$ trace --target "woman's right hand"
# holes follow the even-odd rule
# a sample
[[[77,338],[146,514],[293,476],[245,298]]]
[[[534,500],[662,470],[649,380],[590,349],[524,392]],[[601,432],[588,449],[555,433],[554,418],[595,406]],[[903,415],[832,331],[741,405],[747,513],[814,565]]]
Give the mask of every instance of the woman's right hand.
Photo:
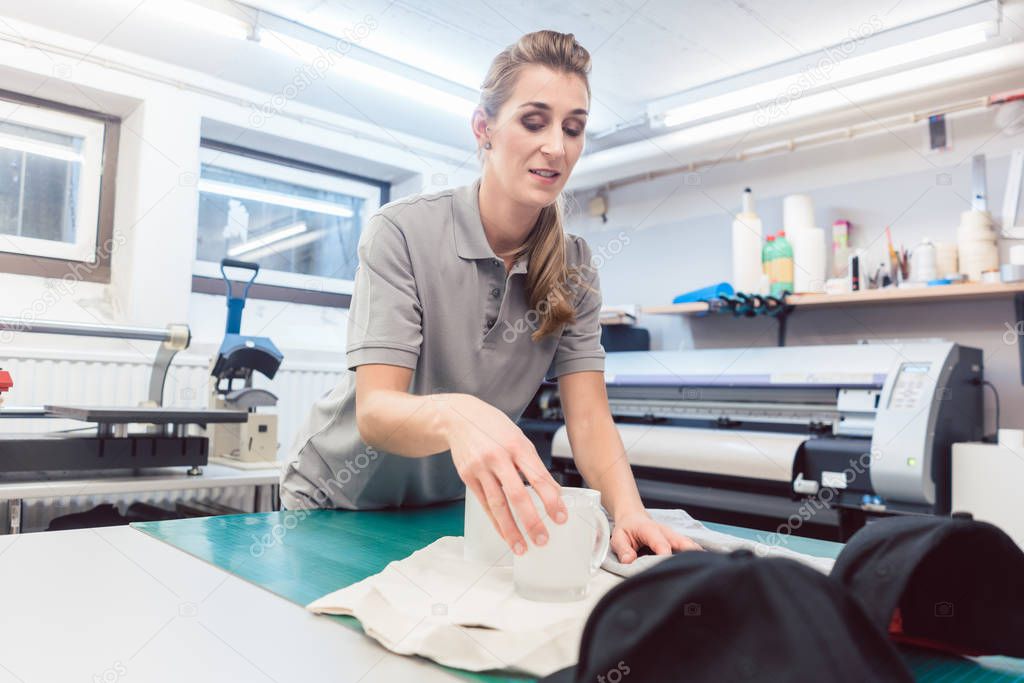
[[[547,544],[548,533],[523,482],[523,476],[538,494],[549,517],[559,524],[566,522],[567,511],[560,494],[560,488],[545,467],[531,442],[503,412],[481,400],[468,394],[445,394],[443,400],[447,402],[444,413],[445,431],[455,467],[467,488],[467,494],[475,495],[489,516],[495,528],[516,555],[526,552],[524,531],[538,547]],[[512,510],[521,522],[522,530],[516,524]]]

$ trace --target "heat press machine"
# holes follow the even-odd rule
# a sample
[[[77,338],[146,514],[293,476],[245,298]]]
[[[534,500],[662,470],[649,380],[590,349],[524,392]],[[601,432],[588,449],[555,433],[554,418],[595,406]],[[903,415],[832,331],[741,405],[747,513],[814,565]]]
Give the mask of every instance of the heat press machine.
[[[187,325],[173,324],[164,329],[63,322],[0,317],[0,331],[96,337],[160,342],[151,372],[147,400],[139,407],[52,405],[22,407],[8,406],[0,410],[0,419],[66,419],[89,423],[94,426],[75,430],[23,433],[0,433],[0,473],[32,472],[99,471],[184,466],[191,475],[200,475],[209,458],[208,438],[189,434],[190,425],[205,427],[212,423],[245,422],[245,415],[234,410],[217,410],[164,407],[162,399],[168,370],[175,355],[190,345],[191,335]],[[0,393],[14,386],[8,372],[0,372]]]
[[[226,284],[227,312],[226,333],[217,354],[211,361],[210,380],[210,409],[235,411],[246,416],[241,422],[212,424],[206,429],[211,445],[211,461],[246,469],[263,468],[277,466],[278,432],[278,415],[257,410],[276,406],[278,398],[271,391],[253,386],[254,373],[258,372],[268,379],[273,379],[283,359],[283,355],[268,337],[241,335],[241,322],[248,293],[259,272],[259,264],[226,258],[221,261],[221,274]],[[251,277],[243,284],[241,296],[233,296],[233,284],[226,272],[226,267],[251,271]]]

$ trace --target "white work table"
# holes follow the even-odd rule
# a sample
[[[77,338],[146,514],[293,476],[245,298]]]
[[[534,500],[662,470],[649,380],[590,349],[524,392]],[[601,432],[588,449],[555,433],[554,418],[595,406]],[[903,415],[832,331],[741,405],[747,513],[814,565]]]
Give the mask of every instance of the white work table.
[[[367,637],[324,617],[313,615],[299,606],[128,526],[0,536],[0,683],[49,683],[69,681],[97,681],[126,683],[264,681],[392,683],[398,681],[446,682],[464,680],[426,661],[392,654]]]
[[[280,473],[277,467],[247,470],[218,464],[208,464],[201,468],[201,474],[191,476],[186,468],[149,468],[129,471],[62,473],[17,473],[0,475],[0,503],[7,502],[10,510],[11,533],[20,532],[20,508],[22,500],[37,498],[88,496],[187,490],[211,488],[252,486],[256,488],[255,511],[274,509],[276,498],[274,492],[279,480]],[[1,535],[8,530],[0,530]]]

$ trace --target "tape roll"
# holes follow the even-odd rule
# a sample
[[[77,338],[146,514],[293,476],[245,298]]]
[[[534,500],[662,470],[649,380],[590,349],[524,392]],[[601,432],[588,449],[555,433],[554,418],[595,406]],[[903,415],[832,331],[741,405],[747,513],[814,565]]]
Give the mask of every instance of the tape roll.
[[[789,238],[792,244],[794,264],[794,292],[799,293],[824,291],[826,276],[826,258],[827,250],[825,232],[822,228],[810,228],[797,231]]]
[[[784,197],[783,214],[783,227],[789,236],[792,232],[815,227],[813,201],[809,195],[797,194]]]

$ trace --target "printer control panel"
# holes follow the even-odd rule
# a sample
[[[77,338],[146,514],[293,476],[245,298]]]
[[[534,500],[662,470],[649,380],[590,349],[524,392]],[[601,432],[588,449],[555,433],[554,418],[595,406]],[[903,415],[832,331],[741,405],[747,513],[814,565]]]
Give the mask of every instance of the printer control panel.
[[[932,364],[924,361],[916,363],[903,363],[900,368],[891,393],[888,408],[896,410],[917,408],[923,394],[929,394],[935,380],[928,375]]]

